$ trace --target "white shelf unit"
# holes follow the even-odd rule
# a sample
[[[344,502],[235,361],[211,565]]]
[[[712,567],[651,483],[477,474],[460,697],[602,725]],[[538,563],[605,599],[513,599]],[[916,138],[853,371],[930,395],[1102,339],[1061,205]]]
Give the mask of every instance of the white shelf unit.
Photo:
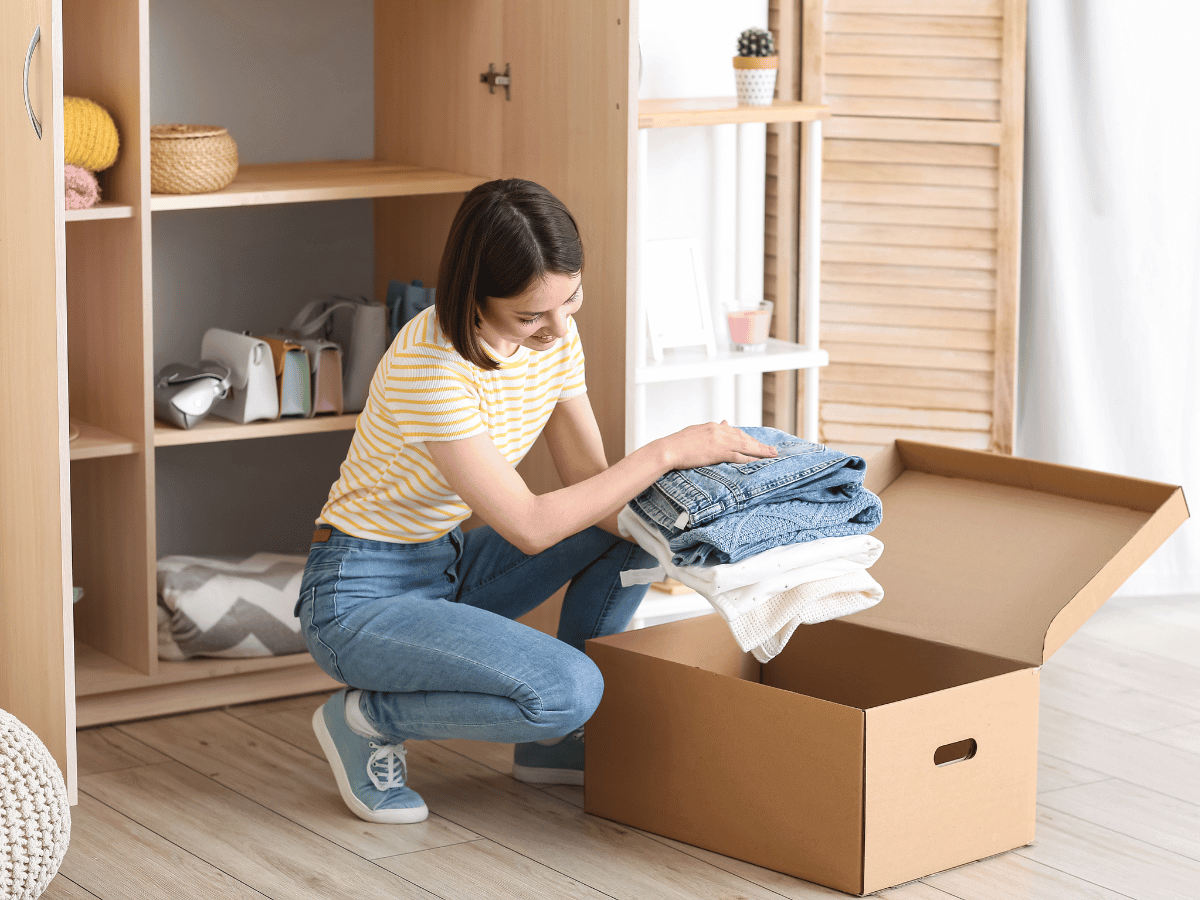
[[[662,360],[654,360],[648,351],[644,300],[634,290],[629,319],[634,338],[628,342],[630,357],[628,368],[632,374],[627,401],[627,449],[632,450],[644,443],[647,435],[647,385],[709,378],[716,406],[728,405],[731,388],[735,399],[746,394],[744,386],[731,387],[723,376],[732,376],[735,383],[747,375],[796,370],[804,372],[804,418],[801,431],[806,440],[819,440],[818,402],[820,369],[829,363],[828,353],[819,347],[820,236],[822,137],[822,120],[830,114],[827,106],[796,101],[776,101],[769,107],[740,106],[730,97],[674,100],[647,99],[639,102],[639,149],[637,174],[639,217],[644,230],[648,167],[648,128],[734,124],[740,130],[751,124],[775,122],[800,122],[803,131],[805,176],[811,188],[806,194],[801,214],[806,225],[799,249],[803,305],[805,344],[771,338],[761,353],[740,352],[719,344],[714,356],[701,347],[666,349]],[[630,628],[713,612],[710,604],[694,592],[666,593],[651,589],[635,615]],[[737,229],[752,227],[740,213]],[[761,390],[757,383],[748,386],[751,391]],[[748,205],[739,197],[739,209]]]
[[[804,344],[772,339],[763,353],[741,353],[721,344],[713,357],[696,348],[666,349],[662,360],[652,360],[647,347],[645,303],[636,290],[631,293],[630,318],[633,339],[628,342],[628,370],[633,374],[628,384],[626,443],[629,451],[646,442],[647,384],[713,378],[713,392],[719,396],[729,388],[716,383],[718,376],[737,376],[796,370],[805,372],[803,437],[818,440],[819,369],[828,364],[828,354],[819,347],[821,123],[829,114],[828,106],[797,101],[776,101],[770,106],[741,106],[732,98],[689,98],[676,100],[646,99],[639,101],[639,148],[637,173],[639,217],[644,227],[648,169],[648,129],[733,124],[740,130],[752,125],[775,122],[801,122],[804,136],[806,178],[813,189],[807,192],[802,213],[807,226],[799,249],[802,296],[806,297],[804,312]],[[739,214],[738,229],[753,227]],[[748,205],[739,197],[739,210]]]

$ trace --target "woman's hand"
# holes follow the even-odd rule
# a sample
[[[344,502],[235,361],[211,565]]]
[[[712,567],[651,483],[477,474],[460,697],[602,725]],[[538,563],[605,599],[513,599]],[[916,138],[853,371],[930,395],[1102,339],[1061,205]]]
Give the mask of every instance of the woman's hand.
[[[669,469],[685,469],[720,463],[747,463],[757,459],[774,457],[778,454],[775,449],[752,438],[743,431],[722,421],[691,426],[659,440]]]

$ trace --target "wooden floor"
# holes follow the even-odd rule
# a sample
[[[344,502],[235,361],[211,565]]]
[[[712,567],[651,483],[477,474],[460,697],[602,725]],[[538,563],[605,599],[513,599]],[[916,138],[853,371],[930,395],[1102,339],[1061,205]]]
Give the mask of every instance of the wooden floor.
[[[80,733],[80,803],[73,811],[72,841],[60,873],[44,896],[50,900],[217,898],[296,900],[394,898],[621,898],[625,900],[740,898],[751,900],[845,896],[832,891],[583,814],[581,788],[533,788],[509,777],[510,747],[466,742],[409,742],[410,779],[433,810],[427,822],[408,826],[374,826],[352,817],[342,804],[308,721],[322,697],[311,696],[87,730]],[[1200,898],[1200,597],[1112,600],[1043,668],[1037,841],[1034,845],[880,893],[891,900],[1092,900]]]

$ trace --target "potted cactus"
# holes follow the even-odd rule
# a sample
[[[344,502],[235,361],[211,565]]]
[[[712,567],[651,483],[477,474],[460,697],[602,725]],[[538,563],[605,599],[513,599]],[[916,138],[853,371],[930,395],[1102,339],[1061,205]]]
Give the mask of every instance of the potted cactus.
[[[773,99],[778,68],[778,63],[773,36],[767,29],[752,27],[741,32],[738,39],[738,54],[733,59],[737,90],[738,103],[742,105],[770,105]]]

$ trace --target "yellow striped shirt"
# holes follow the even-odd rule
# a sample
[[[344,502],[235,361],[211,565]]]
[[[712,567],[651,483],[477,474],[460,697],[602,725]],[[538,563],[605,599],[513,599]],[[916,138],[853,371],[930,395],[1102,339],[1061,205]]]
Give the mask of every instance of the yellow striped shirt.
[[[586,393],[583,351],[573,318],[566,336],[546,352],[521,347],[496,370],[486,371],[462,358],[439,328],[432,307],[418,315],[402,329],[376,371],[347,456],[317,521],[361,538],[402,543],[430,541],[447,533],[471,515],[471,509],[448,485],[425,448],[425,442],[459,440],[486,432],[506,459],[515,466],[525,456],[559,401]]]

